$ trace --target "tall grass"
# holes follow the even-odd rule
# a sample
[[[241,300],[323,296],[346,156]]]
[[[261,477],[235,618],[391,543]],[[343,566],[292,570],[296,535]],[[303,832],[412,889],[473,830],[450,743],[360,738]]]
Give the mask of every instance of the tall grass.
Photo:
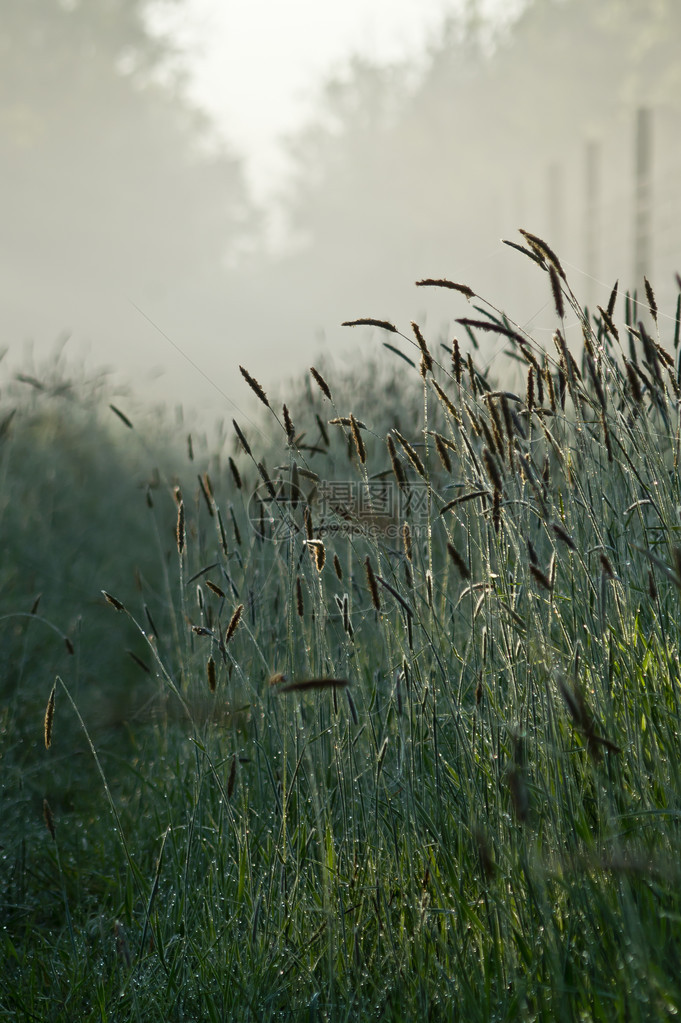
[[[7,816],[2,1003],[15,1018],[273,1019],[651,1019],[678,1013],[681,922],[678,847],[681,813],[679,769],[679,313],[664,322],[647,286],[645,318],[635,296],[626,296],[621,320],[616,290],[592,318],[579,307],[556,254],[538,237],[524,232],[522,249],[545,275],[559,322],[550,351],[465,285],[443,280],[422,281],[472,303],[452,343],[431,342],[416,324],[403,333],[388,321],[367,320],[387,337],[386,357],[407,368],[376,402],[380,372],[358,366],[348,382],[316,369],[281,409],[244,367],[241,374],[268,416],[258,434],[237,421],[233,439],[210,451],[194,442],[192,474],[162,472],[149,504],[140,490],[134,503],[136,544],[156,543],[158,565],[124,593],[107,562],[90,564],[90,594],[109,615],[101,633],[131,647],[148,668],[147,714],[130,714],[121,733],[96,735],[66,665],[36,664],[22,686],[47,704],[59,673],[50,714],[50,749],[38,749],[43,716],[36,714],[32,766],[51,816]],[[74,727],[89,751],[91,790],[55,812]],[[496,381],[474,361],[479,337],[488,333],[504,340],[508,356]],[[13,764],[15,699],[5,720],[6,760]],[[106,536],[123,561],[133,532]],[[76,533],[92,501],[72,505]],[[16,422],[4,441],[10,454],[21,433]],[[579,338],[568,347],[563,337],[571,319]]]

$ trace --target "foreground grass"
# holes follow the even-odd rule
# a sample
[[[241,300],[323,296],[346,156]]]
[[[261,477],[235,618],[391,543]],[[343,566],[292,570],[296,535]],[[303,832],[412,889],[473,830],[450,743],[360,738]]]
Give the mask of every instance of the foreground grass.
[[[381,405],[361,404],[362,376],[349,389],[316,373],[282,412],[243,374],[266,408],[275,444],[237,423],[238,447],[177,453],[176,473],[147,461],[147,486],[125,496],[137,524],[110,522],[101,546],[89,550],[76,588],[97,607],[57,664],[20,628],[11,639],[23,651],[21,691],[6,702],[3,726],[3,960],[0,1007],[12,1019],[524,1019],[651,1019],[676,1014],[681,1006],[678,963],[681,940],[679,725],[679,336],[642,324],[631,299],[617,325],[616,295],[584,329],[581,347],[569,354],[558,332],[552,356],[490,306],[458,286],[476,309],[461,322],[461,338],[491,331],[508,342],[515,384],[488,380],[458,342],[445,351],[383,323],[388,342],[414,364]],[[530,235],[525,245],[550,279],[560,322],[583,317],[553,253]],[[116,497],[103,478],[94,493],[70,504],[69,530],[81,536],[98,505]],[[112,479],[135,477],[127,449],[115,446],[105,462]],[[23,437],[20,413],[2,441],[7,474]],[[93,695],[101,674],[120,712],[100,718]],[[45,750],[42,714],[54,683],[55,707]],[[116,551],[115,565],[96,558],[99,549]],[[32,474],[42,465],[34,443]],[[126,577],[114,571],[130,555]],[[77,648],[90,642],[85,666]]]

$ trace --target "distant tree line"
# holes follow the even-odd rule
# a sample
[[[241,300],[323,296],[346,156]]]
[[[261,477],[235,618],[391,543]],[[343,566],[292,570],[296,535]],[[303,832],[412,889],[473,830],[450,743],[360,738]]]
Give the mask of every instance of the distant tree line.
[[[214,273],[254,222],[240,163],[224,145],[216,146],[206,119],[184,99],[180,86],[168,71],[171,45],[150,32],[144,0],[0,0],[0,160],[4,181],[0,194],[0,255],[5,265],[20,266],[26,274],[91,273],[124,285],[134,280],[143,288],[159,290],[174,280]]]
[[[421,273],[457,273],[457,267],[477,269],[504,232],[522,226],[557,234],[583,268],[585,261],[582,225],[588,142],[600,145],[602,201],[618,201],[620,222],[602,233],[601,272],[620,265],[630,272],[635,117],[640,106],[653,110],[654,143],[664,155],[666,166],[681,169],[681,70],[677,47],[681,36],[681,3],[667,0],[526,0],[517,17],[496,30],[480,16],[476,2],[467,4],[464,15],[451,15],[431,48],[421,74],[410,76],[399,66],[381,68],[359,59],[325,87],[318,120],[292,141],[288,207],[294,234],[300,240],[299,271],[305,277],[307,264],[327,267],[330,276],[343,270],[370,301],[384,272],[396,276],[422,259]],[[669,217],[681,218],[669,168],[664,189]]]

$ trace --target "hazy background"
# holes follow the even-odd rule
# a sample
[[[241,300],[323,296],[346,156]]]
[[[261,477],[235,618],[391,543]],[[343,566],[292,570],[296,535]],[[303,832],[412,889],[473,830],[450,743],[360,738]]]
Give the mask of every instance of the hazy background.
[[[62,346],[72,362],[111,366],[143,396],[225,415],[248,399],[236,365],[243,362],[267,389],[325,357],[341,365],[380,348],[379,332],[342,329],[340,321],[367,315],[406,327],[417,318],[432,344],[451,339],[451,320],[470,311],[461,297],[413,288],[421,277],[446,277],[469,284],[541,336],[552,322],[545,278],[526,259],[499,243],[524,227],[544,237],[561,255],[574,289],[583,302],[604,304],[616,277],[628,289],[648,273],[666,317],[674,315],[674,272],[681,269],[681,4],[676,0],[529,0],[517,4],[446,0],[253,1],[248,5],[222,0],[0,0],[0,343],[9,369],[39,372],[47,354]]]

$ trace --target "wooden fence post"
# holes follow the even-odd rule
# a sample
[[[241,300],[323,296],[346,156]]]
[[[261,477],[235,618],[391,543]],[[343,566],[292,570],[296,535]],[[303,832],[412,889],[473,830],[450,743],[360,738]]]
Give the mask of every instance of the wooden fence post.
[[[586,303],[591,310],[595,300],[596,286],[600,271],[599,262],[599,248],[600,226],[601,150],[599,142],[594,139],[587,141],[585,149],[585,206],[584,229],[584,249],[585,267],[587,275],[585,291]]]
[[[651,224],[652,216],[651,172],[652,164],[652,116],[649,108],[640,107],[636,115],[635,138],[635,178],[634,201],[634,279],[633,286],[641,293],[644,275],[650,278],[651,270],[652,244]]]

